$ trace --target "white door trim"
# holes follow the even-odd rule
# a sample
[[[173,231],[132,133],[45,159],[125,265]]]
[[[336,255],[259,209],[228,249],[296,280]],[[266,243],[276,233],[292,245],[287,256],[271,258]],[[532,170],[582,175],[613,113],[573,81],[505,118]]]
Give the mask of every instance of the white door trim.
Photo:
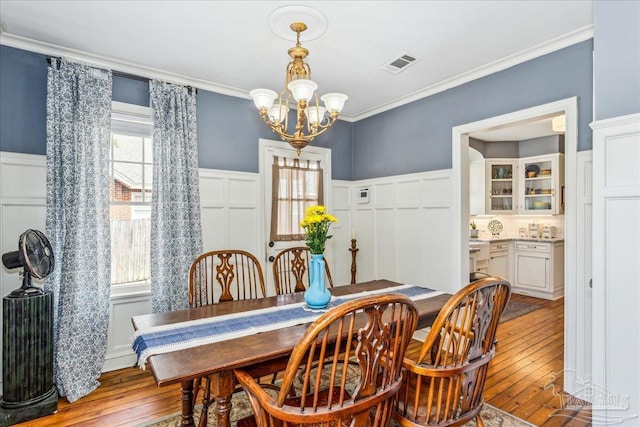
[[[541,116],[562,112],[566,115],[565,146],[565,291],[565,330],[564,363],[565,373],[577,367],[576,358],[588,357],[588,354],[577,354],[576,345],[578,330],[586,324],[577,320],[576,284],[577,258],[577,217],[576,213],[577,199],[576,192],[577,120],[577,97],[573,97],[458,126],[452,128],[452,210],[459,226],[453,228],[452,258],[453,278],[454,282],[463,284],[468,282],[468,228],[469,210],[468,187],[468,134],[475,131],[500,126]],[[564,388],[569,392],[574,390],[574,376],[565,375]]]
[[[272,156],[275,151],[286,151],[288,156],[292,158],[296,156],[296,151],[287,142],[259,138],[259,144],[260,148],[259,153],[259,171],[261,191],[262,225],[262,236],[266,256],[263,262],[265,279],[267,286],[267,295],[275,295],[275,290],[272,278],[272,265],[269,259],[270,253],[268,245],[269,241],[268,237],[270,226],[271,204],[266,200],[270,200],[271,190],[271,182],[264,178],[272,166]],[[311,154],[322,159],[323,168],[324,192],[325,205],[330,212],[332,198],[331,149],[309,145],[303,149],[302,154]],[[331,245],[327,245],[327,256],[332,260],[331,251]]]

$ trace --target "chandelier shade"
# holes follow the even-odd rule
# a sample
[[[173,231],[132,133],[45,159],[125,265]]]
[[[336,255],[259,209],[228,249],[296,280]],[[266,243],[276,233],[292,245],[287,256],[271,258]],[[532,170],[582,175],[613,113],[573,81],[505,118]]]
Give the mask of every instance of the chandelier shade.
[[[249,92],[252,98],[256,107],[260,110],[261,109],[270,109],[278,95],[275,91],[268,89],[255,89]]]
[[[340,113],[344,106],[345,102],[348,98],[346,95],[338,93],[329,93],[321,97],[321,99],[324,103],[328,111],[333,112]]]
[[[277,105],[272,107],[269,109],[269,115],[270,121],[278,123],[280,123],[285,120],[288,114],[289,109],[285,106],[281,105]]]
[[[307,113],[307,115],[311,124],[314,125],[321,123],[324,119],[327,110],[323,107],[319,107],[317,106],[315,107],[309,107]]]
[[[318,86],[316,83],[310,80],[302,79],[298,80],[295,80],[288,83],[287,87],[296,101],[297,102],[307,102],[312,99],[314,93]]]
[[[317,136],[323,133],[334,124],[343,108],[348,96],[340,93],[329,93],[319,98],[324,102],[324,107],[320,106],[317,92],[318,84],[311,79],[311,70],[308,64],[303,61],[310,52],[300,44],[300,33],[306,30],[307,26],[300,22],[293,22],[290,27],[296,34],[297,45],[287,50],[292,59],[287,68],[285,89],[279,94],[272,90],[263,88],[250,91],[250,95],[263,120],[270,128],[274,132],[296,149],[297,153]],[[289,106],[296,108],[296,119],[289,131]]]

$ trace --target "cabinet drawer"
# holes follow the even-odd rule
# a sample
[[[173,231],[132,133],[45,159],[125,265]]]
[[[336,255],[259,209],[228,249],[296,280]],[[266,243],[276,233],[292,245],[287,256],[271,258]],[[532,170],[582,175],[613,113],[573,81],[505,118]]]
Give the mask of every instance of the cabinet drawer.
[[[543,252],[550,252],[551,248],[551,244],[542,242],[515,242],[515,249],[518,251],[522,250],[526,251]]]
[[[509,249],[509,243],[510,242],[506,241],[505,242],[501,242],[491,243],[490,250],[491,252],[498,251],[505,251]]]

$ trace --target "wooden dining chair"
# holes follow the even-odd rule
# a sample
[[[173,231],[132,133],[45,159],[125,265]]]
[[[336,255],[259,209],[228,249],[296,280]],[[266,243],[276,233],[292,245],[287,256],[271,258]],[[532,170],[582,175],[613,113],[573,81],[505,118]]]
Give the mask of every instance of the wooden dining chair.
[[[310,250],[305,246],[284,249],[275,256],[273,263],[273,274],[276,294],[279,295],[305,291],[309,286],[309,270]],[[325,256],[325,269],[328,286],[333,287],[332,277],[328,263]]]
[[[244,370],[234,370],[236,377],[248,395],[254,414],[253,420],[260,427],[291,424],[300,425],[372,426],[387,426],[390,420],[393,399],[400,387],[402,378],[401,370],[403,357],[417,323],[417,310],[415,304],[407,297],[397,294],[387,294],[361,298],[343,303],[325,313],[309,326],[297,343],[288,361],[278,395],[274,398]],[[357,360],[357,370],[347,363],[349,359]],[[247,423],[238,421],[238,427],[246,427]]]
[[[252,299],[265,297],[265,283],[261,265],[255,256],[247,251],[229,249],[231,250],[218,250],[205,253],[199,256],[192,264],[189,271],[189,303],[192,308],[227,301]]]
[[[265,297],[265,285],[263,273],[260,263],[254,255],[246,251],[229,249],[231,250],[218,250],[205,253],[199,256],[192,264],[189,271],[189,307],[199,307],[228,301],[261,298]],[[201,377],[194,380],[194,407],[201,389],[203,392],[201,416],[199,426],[206,426],[209,406],[211,402],[211,381],[209,377]]]
[[[402,427],[433,426],[459,426],[474,418],[480,427],[484,425],[480,416],[483,403],[483,391],[489,363],[495,352],[495,336],[500,317],[510,297],[511,289],[508,282],[498,278],[485,278],[471,283],[450,298],[438,315],[429,332],[416,360],[405,358],[404,365],[405,371],[402,389],[398,394],[392,416]]]

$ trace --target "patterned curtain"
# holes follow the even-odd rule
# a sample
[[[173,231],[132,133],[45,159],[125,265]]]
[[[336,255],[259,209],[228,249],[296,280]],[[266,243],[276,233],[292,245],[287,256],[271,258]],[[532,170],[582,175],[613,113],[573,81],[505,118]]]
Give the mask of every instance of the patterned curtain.
[[[47,91],[47,208],[46,230],[54,249],[56,269],[47,279],[44,287],[54,293],[55,381],[60,394],[72,402],[88,394],[100,385],[98,381],[106,352],[109,316],[110,270],[109,180],[108,161],[110,134],[112,79],[111,72],[71,63],[53,60],[48,72]]]
[[[196,111],[196,95],[189,88],[158,81],[151,81],[151,97],[154,114],[153,153],[154,161],[151,224],[151,253],[152,307],[154,312],[164,312],[188,308],[188,272],[191,264],[202,251],[197,144]]]

